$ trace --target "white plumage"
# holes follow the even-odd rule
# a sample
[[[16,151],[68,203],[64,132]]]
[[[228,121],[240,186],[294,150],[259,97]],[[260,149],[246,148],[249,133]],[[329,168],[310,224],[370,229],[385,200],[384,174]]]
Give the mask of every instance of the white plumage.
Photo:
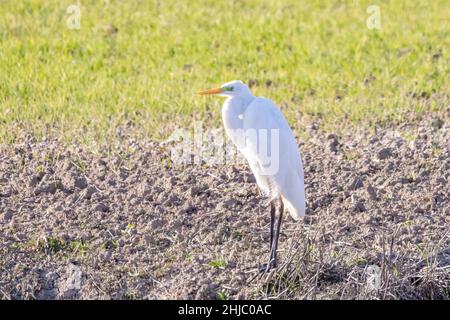
[[[247,86],[241,81],[230,81],[219,88],[198,92],[202,95],[209,94],[216,94],[227,97],[222,109],[223,123],[228,136],[247,160],[261,190],[272,201],[278,198],[282,200],[280,219],[280,225],[284,203],[292,217],[296,220],[305,217],[305,206],[304,175],[302,161],[299,149],[293,134],[285,118],[278,107],[271,100],[261,97],[255,97]],[[277,234],[273,244],[273,221],[271,221],[271,259],[275,259],[276,265],[276,253],[277,239]]]
[[[227,134],[247,160],[259,186],[262,192],[272,200],[281,196],[291,216],[296,220],[304,217],[305,211],[304,172],[300,152],[290,127],[280,110],[271,100],[261,97],[255,97],[244,83],[240,81],[233,81],[223,85],[222,88],[230,87],[234,89],[229,93],[220,93],[229,96],[222,107],[222,116],[225,129]],[[279,151],[278,159],[279,167],[276,173],[270,174],[265,174],[264,169],[265,161],[263,152],[257,152],[257,146],[261,147],[264,142],[262,137],[267,136],[267,150],[277,147],[271,143],[278,143]],[[270,131],[278,128],[279,139],[270,140]],[[254,129],[257,134],[252,134]]]

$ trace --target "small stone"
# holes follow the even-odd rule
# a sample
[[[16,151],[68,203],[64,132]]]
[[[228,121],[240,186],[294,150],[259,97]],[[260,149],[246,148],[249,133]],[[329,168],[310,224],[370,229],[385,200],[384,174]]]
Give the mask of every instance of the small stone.
[[[388,163],[386,167],[386,170],[390,171],[394,169],[394,164],[392,161]]]
[[[143,197],[147,197],[147,196],[151,195],[151,190],[150,186],[145,183],[143,183],[139,185],[138,190],[138,194]]]
[[[19,241],[25,241],[27,238],[26,234],[22,233],[18,233],[17,232],[16,237]]]
[[[367,192],[372,200],[376,200],[377,198],[377,194],[375,188],[374,188],[369,184],[367,188],[366,189]]]
[[[366,210],[366,208],[363,202],[359,201],[355,204],[354,209],[356,210],[354,211],[361,212],[365,212]]]
[[[99,202],[105,198],[101,193],[97,192],[92,195],[91,200],[93,202]],[[120,200],[123,201],[123,199]],[[120,196],[122,196],[121,194]]]
[[[205,300],[217,299],[217,291],[219,287],[218,285],[212,283],[210,284],[201,286],[201,287],[197,292],[195,298],[197,300]]]
[[[338,149],[339,143],[337,136],[334,134],[330,134],[327,136],[327,140],[329,140],[329,141],[327,146],[329,151],[336,153],[337,153]]]
[[[0,193],[0,197],[4,197],[6,198],[11,196],[12,194],[12,192],[10,191],[5,191],[7,192],[2,192]]]
[[[30,188],[31,187],[33,187],[37,186],[44,176],[44,172],[39,172],[39,173],[33,176],[32,177],[29,183]]]
[[[102,260],[105,261],[110,260],[111,256],[111,251],[109,250],[105,250],[101,255]]]
[[[142,199],[138,197],[135,197],[130,200],[130,204],[134,206],[139,205],[142,201]]]
[[[401,184],[408,184],[414,182],[414,179],[406,177],[402,177],[397,181]]]
[[[7,209],[3,216],[3,220],[6,221],[8,221],[12,219],[13,215],[14,212],[10,209]]]
[[[228,199],[223,202],[223,205],[227,208],[232,208],[238,204],[238,201],[236,199],[230,198],[232,199]]]
[[[400,138],[397,138],[394,142],[396,147],[399,148],[403,145],[404,145],[404,140]]]
[[[88,186],[86,178],[82,177],[80,177],[75,180],[74,185],[76,188],[83,189],[87,187]]]
[[[48,193],[53,194],[57,192],[58,187],[57,183],[52,182],[47,184],[35,190],[35,194],[37,195],[43,193]]]
[[[435,131],[436,131],[442,128],[444,124],[444,121],[438,117],[437,117],[433,118],[433,119],[431,123],[431,125]]]
[[[197,196],[201,194],[203,192],[204,188],[202,188],[204,187],[194,186],[190,188],[189,192],[191,197]]]
[[[180,202],[180,198],[178,196],[174,195],[169,195],[168,199],[166,201],[167,194],[164,194],[162,192],[158,198],[159,199],[162,201],[165,201],[163,202],[164,206],[171,206],[176,205]]]
[[[422,208],[418,207],[413,211],[416,213],[421,214],[425,213],[425,210]]]
[[[92,195],[96,193],[97,191],[98,190],[94,187],[92,186],[88,188],[87,188],[85,192],[84,197],[86,199],[91,199]]]
[[[154,229],[158,229],[163,227],[167,224],[167,220],[163,219],[156,219],[151,222],[151,228]]]
[[[197,210],[196,207],[189,202],[185,202],[181,209],[180,208],[179,214],[190,213],[192,213],[196,211]]]
[[[172,177],[169,179],[169,183],[173,186],[175,186],[177,184],[177,180],[178,180],[176,177]]]
[[[94,208],[94,211],[101,212],[107,212],[109,211],[109,207],[102,203],[97,204]]]
[[[127,179],[128,175],[128,172],[126,170],[122,170],[119,175],[119,177],[123,180]]]
[[[378,153],[378,157],[381,161],[382,160],[389,158],[392,154],[392,150],[389,148],[385,148],[381,149]]]
[[[166,211],[163,206],[156,206],[155,211],[157,214],[164,214]]]
[[[356,177],[350,184],[349,187],[351,190],[355,190],[363,187],[364,185],[364,184],[361,178],[360,177]]]

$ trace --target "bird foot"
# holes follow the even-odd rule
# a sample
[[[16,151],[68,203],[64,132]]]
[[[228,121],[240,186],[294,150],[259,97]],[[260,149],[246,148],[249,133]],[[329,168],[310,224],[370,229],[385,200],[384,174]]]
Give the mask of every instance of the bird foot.
[[[273,264],[273,260],[272,263],[264,264],[257,266],[253,270],[254,273],[255,269],[258,271],[256,274],[247,281],[247,284],[249,284],[254,281],[253,280],[262,278],[265,275],[270,276],[275,269],[276,269],[276,265]]]
[[[259,273],[269,273],[271,270],[276,269],[277,266],[276,265],[273,260],[270,263],[264,264],[259,267]]]

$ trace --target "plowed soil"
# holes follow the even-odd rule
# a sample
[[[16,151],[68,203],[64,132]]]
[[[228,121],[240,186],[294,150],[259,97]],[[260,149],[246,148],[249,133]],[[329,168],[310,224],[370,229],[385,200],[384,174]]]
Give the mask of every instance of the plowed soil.
[[[304,221],[296,222],[285,214],[279,248],[280,267],[267,274],[258,275],[257,267],[267,261],[269,248],[269,206],[259,193],[253,177],[246,163],[230,166],[187,165],[178,167],[171,164],[169,149],[160,142],[138,141],[125,134],[110,145],[96,150],[80,144],[67,144],[55,139],[37,141],[25,135],[18,143],[0,146],[0,299],[178,299],[292,298],[323,299],[383,298],[390,299],[424,298],[443,299],[450,297],[450,277],[449,124],[441,118],[431,117],[417,122],[373,131],[350,132],[340,135],[324,132],[313,124],[307,129],[307,139],[298,139],[304,163],[308,212]]]

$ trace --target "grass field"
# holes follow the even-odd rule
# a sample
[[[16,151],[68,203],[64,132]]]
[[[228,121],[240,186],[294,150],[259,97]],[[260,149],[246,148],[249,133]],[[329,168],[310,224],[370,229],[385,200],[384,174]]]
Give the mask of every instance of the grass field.
[[[450,299],[450,209],[448,193],[450,142],[450,0],[395,0],[346,1],[266,0],[190,1],[98,0],[30,1],[0,0],[0,299],[412,299]],[[255,177],[246,163],[228,159],[232,153],[206,131],[191,145],[165,140],[175,129],[192,127],[195,119],[205,121],[205,128],[220,126],[222,98],[200,97],[194,93],[238,78],[249,84],[254,94],[269,97],[279,105],[297,136],[303,162],[306,200],[306,218],[298,223],[286,214],[281,228],[278,267],[262,275],[258,271],[268,258],[270,235],[270,205],[258,190]],[[181,148],[188,163],[177,163],[173,152]],[[295,174],[296,166],[282,168]]]
[[[103,136],[109,127],[131,120],[140,127],[140,132],[156,138],[166,135],[176,126],[188,126],[192,119],[208,119],[219,125],[221,99],[199,98],[194,92],[234,79],[253,82],[253,93],[274,99],[281,107],[296,130],[301,130],[300,119],[320,118],[327,126],[374,124],[400,120],[405,111],[444,110],[447,106],[449,89],[450,1],[377,1],[380,11],[381,29],[369,29],[365,23],[370,14],[365,11],[374,1],[136,1],[81,1],[80,29],[70,29],[67,22],[74,16],[66,10],[74,1],[23,1],[1,0],[0,12],[0,141],[14,141],[16,127],[24,127],[41,136],[52,127],[70,138],[74,128],[81,131],[87,140]]]

